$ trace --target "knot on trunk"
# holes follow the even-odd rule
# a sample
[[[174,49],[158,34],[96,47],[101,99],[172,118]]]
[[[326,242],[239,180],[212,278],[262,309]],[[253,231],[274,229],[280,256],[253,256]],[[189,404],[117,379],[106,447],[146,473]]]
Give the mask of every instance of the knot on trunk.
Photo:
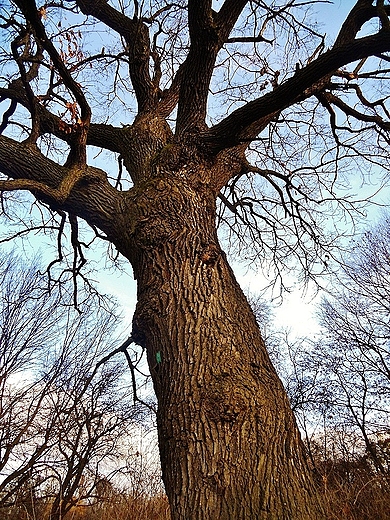
[[[233,423],[248,410],[248,402],[244,391],[237,382],[235,377],[229,374],[225,374],[218,377],[204,390],[203,399],[203,404],[209,420],[216,422]]]
[[[220,255],[220,251],[217,245],[213,243],[211,243],[204,247],[201,253],[201,259],[202,263],[208,267],[213,267],[217,261]]]

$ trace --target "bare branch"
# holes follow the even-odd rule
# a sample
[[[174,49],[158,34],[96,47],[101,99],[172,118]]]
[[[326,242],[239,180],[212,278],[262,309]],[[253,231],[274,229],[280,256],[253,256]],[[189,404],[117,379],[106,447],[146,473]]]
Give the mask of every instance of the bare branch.
[[[77,129],[78,125],[74,125],[66,123],[58,116],[52,113],[41,103],[36,103],[36,109],[39,117],[40,131],[40,135],[47,133],[54,135],[71,146],[75,146],[75,140],[77,140]],[[124,144],[124,133],[123,128],[119,128],[108,124],[92,123],[89,128],[87,136],[87,144],[93,146],[102,147],[111,151],[120,153]],[[19,80],[15,80],[10,84],[8,88],[0,88],[0,101],[7,99],[11,100],[10,108],[3,114],[3,121],[0,127],[0,135],[5,129],[18,103],[29,110],[30,104],[23,86]]]
[[[328,103],[333,104],[343,111],[347,116],[351,116],[360,121],[371,123],[375,123],[378,127],[388,132],[390,131],[390,121],[384,121],[383,118],[378,115],[371,115],[360,112],[343,101],[335,95],[329,92],[321,93],[322,98],[327,100]],[[367,105],[372,107],[378,104],[382,104],[379,102],[377,103],[371,103]]]
[[[129,71],[131,79],[137,99],[139,114],[155,108],[158,101],[158,91],[150,75],[149,68],[149,60],[151,56],[150,42],[148,28],[142,21],[136,17],[132,20],[112,7],[104,0],[78,0],[77,3],[83,13],[94,17],[101,21],[114,30],[123,37],[126,43],[129,62]]]
[[[218,14],[211,10],[211,0],[203,0],[202,2],[190,1],[188,11],[190,36],[191,42],[190,49],[184,65],[184,73],[181,80],[176,127],[176,135],[181,135],[188,131],[194,133],[205,128],[206,112],[210,81],[214,68],[216,58],[219,51],[225,42],[234,26],[238,17],[247,3],[247,0],[236,1],[226,0]]]
[[[372,54],[390,51],[390,36],[386,31],[375,35],[357,39],[352,42],[332,49],[321,55],[315,60],[296,72],[294,76],[283,83],[274,90],[236,110],[221,122],[202,134],[202,139],[210,150],[218,151],[226,147],[238,145],[243,138],[255,138],[251,131],[247,136],[246,130],[253,124],[262,119],[312,95],[324,88],[329,80],[330,75],[345,64],[362,59]]]
[[[87,137],[91,116],[91,110],[81,87],[73,78],[51,40],[47,36],[45,28],[42,22],[42,16],[36,5],[34,0],[17,0],[17,4],[33,28],[36,38],[40,44],[48,53],[57,71],[61,77],[65,85],[74,96],[80,108],[80,119],[75,126],[77,134],[77,138],[72,142],[71,151],[68,158],[68,164],[86,165],[86,145]],[[39,135],[39,131],[35,130],[33,120],[33,134]],[[29,88],[25,81],[25,87],[29,97]],[[34,107],[36,104],[35,96],[32,101]]]

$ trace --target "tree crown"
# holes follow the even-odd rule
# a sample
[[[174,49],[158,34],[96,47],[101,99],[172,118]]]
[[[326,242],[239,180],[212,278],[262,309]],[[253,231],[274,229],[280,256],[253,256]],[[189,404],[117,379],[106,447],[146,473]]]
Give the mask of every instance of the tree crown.
[[[3,34],[1,101],[4,108],[1,125],[0,150],[1,191],[29,190],[52,210],[70,212],[73,236],[77,236],[76,216],[80,216],[119,246],[112,224],[128,199],[125,193],[168,171],[210,188],[220,201],[219,221],[225,224],[229,237],[249,259],[271,257],[282,268],[293,253],[308,273],[321,259],[323,248],[329,249],[340,231],[336,226],[324,237],[324,220],[331,215],[346,218],[354,211],[348,195],[359,171],[362,176],[379,167],[387,169],[389,117],[386,83],[390,48],[389,6],[382,1],[359,0],[355,3],[330,46],[311,12],[323,2],[206,1],[129,3],[85,0],[39,4],[31,0],[16,0],[5,5],[0,16]],[[88,151],[96,147],[114,154],[118,161],[118,172],[97,167]]]

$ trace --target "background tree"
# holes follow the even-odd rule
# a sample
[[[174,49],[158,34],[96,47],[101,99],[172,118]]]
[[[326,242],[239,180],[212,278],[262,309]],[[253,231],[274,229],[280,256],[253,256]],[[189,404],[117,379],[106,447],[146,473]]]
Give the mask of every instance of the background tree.
[[[323,493],[327,517],[333,519],[347,518],[352,519],[364,518],[387,519],[389,514],[389,451],[390,439],[388,425],[389,410],[386,369],[388,353],[388,313],[387,309],[389,230],[389,217],[385,216],[365,233],[357,234],[351,245],[351,250],[334,276],[327,296],[318,307],[319,331],[311,337],[296,338],[291,331],[277,328],[272,316],[272,307],[261,298],[250,295],[249,300],[256,316],[272,360],[283,382],[305,442],[306,449],[319,487]]]
[[[329,282],[328,293],[319,306],[318,318],[322,326],[316,336],[292,340],[291,335],[268,324],[265,336],[271,343],[268,348],[284,384],[301,430],[304,436],[308,454],[320,486],[323,490],[328,518],[387,518],[389,489],[389,448],[390,438],[388,425],[389,411],[389,292],[389,217],[384,213],[379,221],[364,232],[357,235],[350,245],[350,253],[346,254],[340,267]],[[264,305],[255,305],[254,309],[262,328]]]
[[[365,232],[355,245],[341,272],[332,296],[323,300],[320,311],[320,319],[325,332],[323,340],[317,345],[315,359],[326,377],[322,384],[329,387],[329,405],[336,417],[357,430],[364,443],[369,456],[378,471],[386,475],[389,473],[389,455],[386,445],[386,439],[389,435],[388,423],[390,410],[390,327],[389,312],[390,290],[389,286],[390,264],[390,223],[388,215],[384,215],[378,224]]]
[[[276,362],[301,430],[304,434],[310,460],[322,484],[330,518],[360,518],[373,515],[377,518],[386,518],[389,510],[380,503],[388,503],[389,483],[389,368],[389,270],[390,231],[388,214],[383,214],[379,221],[352,241],[351,250],[329,284],[328,293],[319,306],[318,318],[322,326],[316,337],[293,340],[287,335],[276,343]],[[277,337],[277,331],[270,336]]]
[[[50,506],[50,518],[61,519],[75,503],[93,497],[104,472],[108,475],[115,461],[116,472],[125,464],[119,459],[126,456],[121,448],[121,443],[131,435],[132,426],[141,419],[139,407],[134,406],[131,396],[132,385],[124,377],[124,366],[109,358],[114,345],[113,334],[116,319],[113,313],[103,309],[90,295],[87,305],[82,305],[82,314],[73,309],[71,296],[69,301],[57,290],[48,291],[46,274],[40,274],[35,263],[28,267],[14,254],[0,256],[0,276],[2,281],[0,295],[0,508],[4,512],[12,510],[14,515],[17,507],[25,509],[34,517]]]
[[[74,253],[71,269],[76,280],[86,259],[77,218],[84,219],[100,237],[112,244],[131,264],[138,284],[138,303],[133,322],[133,339],[146,349],[158,403],[158,429],[163,476],[174,519],[185,519],[308,519],[324,517],[302,450],[301,440],[284,390],[270,361],[253,314],[236,281],[218,242],[216,221],[224,223],[228,239],[246,258],[272,263],[277,278],[298,259],[306,278],[321,270],[340,230],[337,225],[354,210],[344,189],[348,173],[369,172],[371,166],[388,167],[387,54],[390,50],[389,9],[382,0],[357,0],[333,43],[327,42],[307,10],[320,2],[224,1],[220,6],[210,1],[129,3],[83,0],[36,5],[33,0],[15,0],[1,13],[4,34],[2,101],[6,102],[1,126],[0,151],[1,190],[6,193],[29,189],[42,209],[40,226],[57,227],[61,246],[67,221]],[[118,174],[95,166],[88,148],[99,147],[117,155]],[[326,230],[324,219],[337,216]],[[5,200],[5,211],[15,214]]]

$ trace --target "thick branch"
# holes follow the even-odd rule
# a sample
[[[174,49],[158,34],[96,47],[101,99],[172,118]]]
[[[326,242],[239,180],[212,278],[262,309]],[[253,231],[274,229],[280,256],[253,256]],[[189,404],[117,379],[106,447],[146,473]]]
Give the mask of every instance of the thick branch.
[[[204,128],[206,113],[206,105],[209,85],[219,47],[217,33],[213,21],[213,17],[210,0],[199,1],[191,0],[188,3],[188,21],[191,45],[184,67],[185,72],[181,82],[176,129],[178,136],[188,130],[196,131],[197,129]]]
[[[76,185],[85,175],[84,171],[80,169],[71,168],[62,180],[60,184],[57,188],[53,188],[41,182],[34,180],[23,179],[11,180],[0,180],[0,191],[5,191],[28,190],[53,201],[59,205],[64,203],[68,198],[72,190]]]
[[[209,130],[203,133],[203,140],[209,149],[217,152],[225,148],[239,145],[244,135],[246,139],[250,137],[245,131],[257,122],[273,113],[277,113],[287,107],[310,96],[323,89],[325,85],[320,82],[325,78],[325,83],[333,72],[345,65],[371,55],[390,51],[390,32],[383,31],[378,34],[358,39],[352,42],[330,50],[322,55],[302,69],[298,70],[294,76],[286,81],[274,90],[236,110],[222,121]]]
[[[350,12],[343,24],[333,47],[341,46],[352,41],[365,23],[377,16],[381,17],[380,9],[373,6],[373,0],[358,0],[353,8]],[[387,6],[382,8],[385,10],[390,11],[390,6]]]
[[[211,0],[188,0],[188,23],[190,36],[192,44],[200,44],[202,35],[213,29],[212,11],[211,7],[212,3]]]
[[[228,38],[225,43],[257,43],[261,42],[272,43],[272,40],[267,39],[260,35],[256,36],[250,37],[236,37]]]
[[[219,35],[221,40],[225,41],[228,37],[237,21],[237,20],[244,8],[248,2],[248,0],[226,0],[215,17],[215,22],[219,29]]]
[[[170,87],[162,92],[159,104],[159,112],[162,117],[167,117],[177,105],[181,86],[184,81],[188,81],[192,71],[191,70],[194,64],[194,56],[192,52],[178,69]],[[247,0],[226,0],[218,13],[214,15],[215,21],[214,26],[219,32],[218,36],[219,40],[219,49],[225,40],[228,41],[228,37],[242,10],[247,3]],[[195,81],[201,81],[200,75],[192,74],[191,79],[193,84],[189,84],[186,90],[183,86],[181,100],[184,105],[189,102],[186,92],[189,91],[192,97],[194,93]],[[199,103],[193,103],[194,110],[187,109],[185,114],[186,106],[180,107],[182,120],[187,119],[189,124],[189,119],[197,114],[199,107]],[[207,5],[203,5],[202,17],[207,20],[207,16],[211,16],[209,11],[207,11]],[[204,123],[204,115],[194,118],[200,121],[201,127]],[[207,99],[208,91],[204,90],[204,94]],[[214,61],[210,64],[213,68]],[[202,108],[206,107],[203,103]],[[196,121],[192,124],[196,125]]]
[[[189,27],[191,43],[189,52],[184,65],[184,73],[180,88],[176,129],[176,134],[181,135],[188,131],[195,132],[205,127],[205,122],[210,81],[214,70],[215,61],[219,51],[227,39],[239,16],[248,0],[238,0],[234,2],[230,0],[226,0],[218,15],[211,10],[211,0],[204,0],[200,2],[193,0],[188,3],[188,9]]]
[[[186,62],[183,62],[180,66],[175,75],[169,88],[161,92],[161,98],[158,109],[161,117],[167,118],[175,108],[177,105],[179,98],[180,87],[185,74]]]
[[[20,143],[4,136],[0,136],[0,171],[5,175],[14,179],[1,181],[0,190],[28,189],[55,209],[68,211],[85,219],[88,223],[97,227],[103,231],[114,240],[113,233],[116,232],[117,224],[118,207],[123,196],[108,183],[105,172],[97,168],[88,167],[78,172],[74,169],[59,165],[43,155],[35,145]]]
[[[151,78],[149,69],[151,53],[148,27],[139,18],[131,19],[110,6],[106,0],[78,0],[77,3],[82,12],[86,15],[93,16],[118,33],[125,39],[129,58],[129,70],[130,76],[134,89],[138,104],[138,112],[142,113],[155,108],[158,98],[158,91]]]

